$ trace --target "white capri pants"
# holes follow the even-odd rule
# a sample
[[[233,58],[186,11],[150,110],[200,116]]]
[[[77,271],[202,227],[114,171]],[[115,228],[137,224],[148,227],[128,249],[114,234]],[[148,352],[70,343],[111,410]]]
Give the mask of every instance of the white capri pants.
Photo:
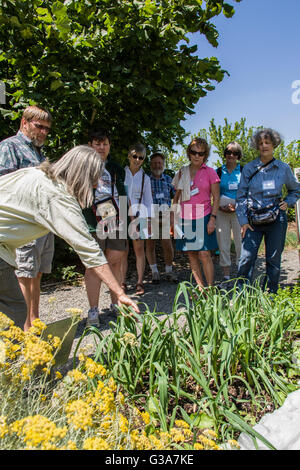
[[[235,212],[231,213],[227,213],[223,211],[219,210],[217,215],[216,224],[216,228],[217,238],[219,249],[220,254],[219,263],[221,267],[226,267],[231,266],[231,256],[230,252],[231,244],[231,233],[232,231],[235,246],[236,256],[236,264],[238,264],[241,252],[241,228],[239,223]]]

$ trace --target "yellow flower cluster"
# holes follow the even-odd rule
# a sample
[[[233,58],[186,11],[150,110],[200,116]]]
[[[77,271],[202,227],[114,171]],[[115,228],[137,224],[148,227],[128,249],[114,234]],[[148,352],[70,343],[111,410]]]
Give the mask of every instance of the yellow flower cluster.
[[[26,332],[15,326],[13,322],[0,312],[0,368],[5,375],[6,379],[20,385],[23,381],[28,381],[36,371],[42,372],[42,366],[44,367],[43,372],[48,373],[55,362],[55,352],[61,347],[61,340],[57,337],[50,336],[42,340],[41,335],[47,326],[39,319],[34,320],[32,327]]]
[[[4,416],[0,416],[0,436],[1,440],[8,432],[9,430],[7,423],[7,418]]]
[[[86,375],[77,369],[73,369],[67,373],[67,377],[66,381],[68,381],[69,378],[71,382],[78,383],[87,381],[88,379]]]
[[[94,410],[92,406],[91,406],[82,399],[78,399],[66,405],[65,409],[68,422],[73,425],[75,429],[87,430],[88,428],[93,426],[93,420]]]
[[[106,369],[100,364],[98,364],[91,359],[92,358],[87,358],[85,362],[84,366],[86,373],[89,378],[93,378],[96,376],[105,376],[107,373]]]
[[[127,332],[126,332],[120,340],[121,341],[127,346],[128,345],[132,347],[137,346],[138,346],[138,342],[136,337],[133,333]]]
[[[85,450],[110,450],[109,444],[103,439],[99,437],[90,437],[92,438],[87,438],[83,443],[82,449]]]
[[[83,310],[78,308],[67,308],[65,311],[75,317],[81,316],[81,315],[83,312]]]
[[[11,327],[12,325],[13,327],[14,322],[10,319],[4,314],[1,311],[0,313],[0,331],[2,331]]]
[[[64,377],[57,371],[55,387],[48,391],[45,380],[41,381],[42,387],[39,393],[32,400],[40,400],[32,406],[32,410],[37,410],[37,415],[31,410],[25,418],[13,421],[12,417],[0,415],[0,439],[4,441],[11,438],[18,443],[18,448],[48,450],[121,450],[125,449],[138,450],[161,450],[187,448],[216,450],[220,448],[216,443],[217,437],[213,431],[205,430],[194,434],[185,420],[176,420],[173,427],[166,433],[155,429],[155,422],[151,420],[150,414],[126,403],[124,394],[119,390],[115,381],[104,366],[81,353],[79,368],[68,372]],[[6,403],[12,402],[15,410],[17,404],[12,397],[17,397],[17,389],[24,404],[24,386],[30,394],[30,383],[24,385],[24,380],[29,381],[35,371],[44,368],[48,373],[54,362],[56,348],[60,348],[60,339],[50,336],[44,339],[43,333],[46,326],[39,320],[35,321],[32,328],[26,333],[16,327],[5,315],[0,314],[0,371],[7,381],[0,382],[0,400],[7,393]],[[136,336],[124,336],[122,340],[131,346],[136,345]],[[52,421],[48,416],[55,416]],[[35,376],[35,388],[37,383]]]
[[[41,415],[36,415],[34,416],[30,416],[14,422],[11,426],[11,431],[16,433],[26,444],[28,449],[35,449],[40,448],[43,450],[52,450],[56,448],[57,441],[59,441],[65,437],[68,431],[67,427],[59,428],[49,419]]]

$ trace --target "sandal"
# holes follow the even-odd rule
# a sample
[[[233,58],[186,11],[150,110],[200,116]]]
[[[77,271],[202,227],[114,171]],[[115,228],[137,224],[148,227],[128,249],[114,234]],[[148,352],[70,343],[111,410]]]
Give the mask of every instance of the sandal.
[[[136,286],[136,295],[143,295],[145,291],[144,290],[143,284],[138,283]]]

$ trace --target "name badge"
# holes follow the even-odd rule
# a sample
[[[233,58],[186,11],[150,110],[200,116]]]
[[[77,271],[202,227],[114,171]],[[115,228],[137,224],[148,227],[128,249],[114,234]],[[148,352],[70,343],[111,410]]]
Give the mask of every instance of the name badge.
[[[195,187],[197,188],[194,188],[194,189],[190,191],[190,195],[191,197],[199,193],[199,188]]]
[[[267,180],[269,181],[264,181],[263,184],[263,190],[270,190],[275,189],[275,181],[273,180]]]
[[[164,197],[164,193],[157,193],[156,195],[156,199],[163,199]]]
[[[229,183],[228,188],[229,186],[229,190],[237,190],[238,188],[238,183],[234,182],[236,183]]]

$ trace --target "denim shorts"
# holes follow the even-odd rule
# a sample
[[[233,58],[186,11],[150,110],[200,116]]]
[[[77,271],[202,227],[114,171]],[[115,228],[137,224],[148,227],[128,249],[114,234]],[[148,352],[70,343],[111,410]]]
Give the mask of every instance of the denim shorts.
[[[54,256],[54,235],[50,231],[49,233],[17,249],[16,250],[16,258],[17,268],[15,272],[17,277],[36,278],[39,272],[44,273],[51,273],[53,256]]]

